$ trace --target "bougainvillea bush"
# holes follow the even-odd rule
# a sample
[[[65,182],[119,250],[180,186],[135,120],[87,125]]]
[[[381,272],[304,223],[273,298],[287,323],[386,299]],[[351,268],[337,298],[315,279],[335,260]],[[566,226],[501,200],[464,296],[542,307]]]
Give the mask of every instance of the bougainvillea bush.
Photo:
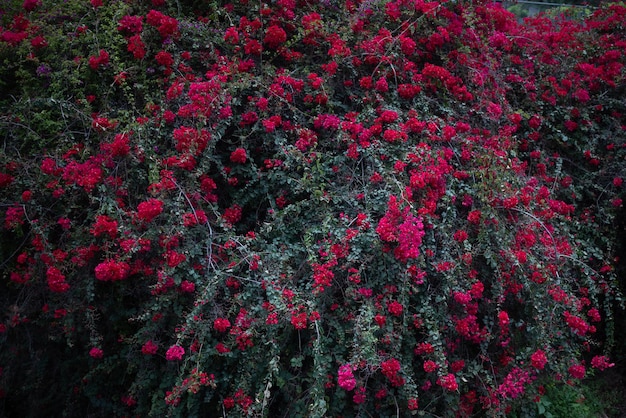
[[[11,416],[501,416],[513,411],[530,414],[545,385],[558,381],[572,384],[611,365],[612,317],[621,302],[616,274],[618,222],[622,209],[626,124],[626,6],[608,3],[584,20],[540,17],[522,23],[498,5],[478,2],[358,1],[195,2],[190,0],[12,0],[0,11],[0,214],[2,233],[0,239],[0,415]]]

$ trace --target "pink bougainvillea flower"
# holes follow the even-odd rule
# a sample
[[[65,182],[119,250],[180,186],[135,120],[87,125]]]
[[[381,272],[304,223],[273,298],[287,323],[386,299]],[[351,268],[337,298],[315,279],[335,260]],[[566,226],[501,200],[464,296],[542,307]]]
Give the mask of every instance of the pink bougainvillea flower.
[[[353,366],[349,364],[346,364],[339,367],[338,376],[338,385],[343,389],[347,391],[352,391],[356,386],[356,380],[353,374]]]
[[[180,361],[185,353],[185,352],[184,348],[178,345],[172,345],[166,352],[166,360],[171,361]]]
[[[597,355],[592,358],[591,363],[592,367],[594,368],[602,371],[615,366],[615,363],[611,363],[608,357],[601,355]]]
[[[41,0],[24,0],[24,1],[22,5],[23,9],[28,12],[31,12],[41,5]]]
[[[501,116],[503,111],[500,105],[496,103],[490,102],[487,105],[487,113],[489,117],[493,120],[498,120]]]
[[[157,353],[158,349],[158,344],[157,344],[151,340],[149,340],[142,346],[141,350],[143,354],[148,355],[153,355]]]
[[[91,357],[95,359],[99,359],[103,358],[103,350],[97,347],[94,347],[90,349],[89,354]]]
[[[361,404],[365,403],[367,399],[366,394],[366,388],[364,387],[359,387],[355,392],[353,395],[353,402],[358,405]]]
[[[527,386],[532,380],[528,371],[516,367],[509,372],[500,386],[498,387],[497,392],[503,397],[511,399],[515,399],[521,396],[525,391]]]

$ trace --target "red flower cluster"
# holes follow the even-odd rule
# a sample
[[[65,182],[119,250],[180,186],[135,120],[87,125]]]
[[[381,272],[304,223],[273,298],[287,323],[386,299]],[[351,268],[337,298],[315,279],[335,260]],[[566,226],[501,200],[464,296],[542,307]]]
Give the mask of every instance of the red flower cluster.
[[[390,196],[388,204],[388,209],[384,217],[380,220],[376,230],[381,240],[385,242],[397,242],[398,244],[394,252],[397,259],[404,261],[419,257],[419,246],[424,235],[423,226],[421,219],[414,216],[410,213],[408,207],[401,213],[395,196]]]
[[[6,211],[4,224],[5,228],[9,230],[17,228],[19,225],[23,225],[25,216],[24,207],[19,205],[15,205],[8,208]]]
[[[98,56],[90,56],[89,59],[89,65],[91,69],[95,71],[104,66],[108,65],[109,63],[109,58],[110,60],[109,54],[106,50],[102,49],[101,49]]]
[[[267,30],[263,41],[268,47],[272,49],[276,49],[287,40],[287,35],[285,31],[280,26],[276,25],[271,25]]]
[[[51,291],[57,293],[62,293],[68,291],[70,287],[65,281],[66,279],[65,275],[62,274],[60,270],[54,267],[49,267],[46,272],[46,276],[48,285]]]
[[[63,171],[63,179],[69,182],[77,185],[83,187],[86,192],[90,193],[103,179],[103,171],[101,165],[101,161],[96,158],[92,157],[83,163],[79,163],[75,161],[69,162]]]
[[[167,250],[165,254],[164,253],[164,257],[167,263],[168,267],[173,268],[174,268],[188,259],[186,258],[185,254],[180,253],[173,250]]]
[[[247,154],[245,149],[241,148],[237,148],[231,153],[230,157],[230,161],[234,163],[242,164],[246,163],[247,159]]]
[[[202,210],[197,210],[191,213],[187,213],[183,214],[183,225],[186,227],[190,227],[199,224],[207,224],[208,220],[206,213]]]
[[[109,118],[99,116],[98,114],[92,114],[92,127],[95,131],[103,133],[111,131],[118,126],[118,121],[107,119]]]
[[[178,21],[174,18],[166,15],[156,10],[150,10],[146,16],[146,22],[150,25],[157,28],[159,33],[163,39],[174,36],[178,34]]]
[[[165,402],[168,405],[175,406],[179,405],[182,395],[186,392],[194,395],[200,391],[202,386],[208,386],[215,387],[214,375],[209,375],[205,372],[201,372],[195,367],[191,372],[190,376],[182,380],[180,384],[173,387],[171,391],[166,391]]]
[[[333,271],[331,270],[333,266],[337,264],[336,260],[334,258],[328,262],[321,264],[316,263],[312,263],[314,284],[313,285],[316,292],[323,292],[325,288],[331,286],[334,275]]]
[[[224,35],[224,41],[225,41],[231,44],[237,44],[239,41],[239,33],[236,27],[232,26],[232,27],[227,28]]]
[[[138,34],[142,32],[143,28],[143,16],[137,16],[125,15],[119,20],[118,31],[127,33],[132,34]]]
[[[568,312],[564,312],[564,316],[567,324],[574,333],[580,336],[584,336],[588,332],[592,331],[592,330],[588,323],[582,318],[578,316],[572,314]]]
[[[172,56],[169,52],[161,50],[156,54],[155,59],[159,65],[163,66],[167,69],[168,69],[173,65],[174,61]]]
[[[393,301],[389,302],[387,308],[390,314],[397,317],[401,316],[403,312],[403,305],[397,301],[393,300]]]
[[[500,396],[510,399],[515,399],[521,396],[525,391],[526,386],[533,380],[528,372],[517,367],[512,369],[510,373],[509,372],[500,386],[499,386],[497,391]]]
[[[382,372],[384,376],[388,378],[393,386],[397,387],[405,385],[405,380],[399,373],[401,366],[400,362],[394,358],[390,359],[382,362],[380,366]]]
[[[164,204],[159,200],[153,198],[139,204],[137,208],[137,217],[141,220],[147,223],[150,222],[160,214],[162,213]]]
[[[8,187],[13,181],[14,179],[14,177],[6,173],[4,173],[0,172],[0,188]]]
[[[440,376],[437,380],[437,384],[447,390],[451,392],[458,390],[458,383],[456,379],[455,375],[450,373],[444,376]]]
[[[157,353],[158,349],[158,344],[157,344],[151,340],[149,340],[145,343],[144,343],[141,349],[142,353],[146,355],[153,355]]]
[[[604,356],[594,356],[591,361],[591,364],[593,368],[597,369],[602,371],[608,368],[614,367],[616,363],[610,363],[608,357]]]
[[[299,312],[295,311],[297,312],[292,312],[291,317],[291,323],[294,327],[295,329],[299,330],[306,329],[307,327],[307,316],[306,312],[302,311]]]
[[[548,360],[544,351],[539,349],[540,350],[535,351],[531,356],[531,363],[533,367],[539,370],[543,370],[548,361]]]
[[[569,373],[573,378],[578,379],[582,379],[585,377],[586,373],[586,369],[584,365],[582,364],[575,364],[571,366],[570,366],[568,370]]]
[[[31,12],[37,8],[41,4],[41,0],[24,0],[22,6],[26,12]]]
[[[210,139],[211,135],[207,130],[203,129],[199,131],[197,129],[184,126],[182,126],[173,130],[173,135],[176,142],[175,147],[178,152],[189,153],[198,156],[204,151]]]
[[[232,225],[236,224],[241,218],[242,214],[242,209],[239,205],[235,204],[234,205],[224,210],[224,214],[222,216],[223,219],[227,224]]]
[[[587,270],[572,262],[572,242],[587,242],[585,223],[594,225],[595,209],[577,210],[581,181],[571,170],[574,165],[594,167],[587,174],[602,173],[596,202],[622,205],[623,176],[612,162],[622,160],[624,118],[611,90],[623,82],[622,18],[598,23],[603,40],[578,63],[564,52],[580,51],[588,41],[577,35],[584,25],[541,18],[522,32],[508,11],[486,4],[390,0],[374,8],[353,0],[327,7],[308,3],[304,13],[295,0],[275,0],[255,9],[236,2],[224,6],[225,19],[189,15],[183,4],[178,20],[154,9],[136,17],[123,10],[118,21],[95,29],[94,20],[120,12],[117,2],[91,0],[93,5],[71,37],[72,50],[92,51],[95,44],[107,45],[87,61],[93,72],[71,102],[48,108],[63,117],[54,133],[42,126],[50,101],[24,101],[5,115],[10,136],[27,138],[23,149],[36,149],[34,160],[14,165],[1,155],[2,214],[9,238],[23,233],[31,237],[19,245],[6,291],[37,295],[37,273],[44,270],[50,292],[72,292],[62,297],[53,294],[38,320],[53,319],[52,326],[81,319],[93,309],[116,312],[110,330],[127,329],[130,318],[136,333],[111,344],[118,336],[106,335],[108,361],[91,372],[116,373],[114,359],[127,352],[160,353],[156,339],[177,343],[165,351],[167,361],[182,361],[187,346],[197,366],[217,367],[226,390],[207,401],[207,412],[240,407],[244,415],[265,388],[237,370],[288,366],[284,353],[296,353],[328,376],[324,401],[339,415],[349,401],[387,416],[399,408],[418,409],[417,386],[427,414],[487,415],[529,392],[535,378],[568,368],[572,378],[583,378],[586,365],[575,358],[582,343],[586,348],[601,318],[595,303],[610,297],[611,261],[594,258],[605,250],[592,248]],[[82,57],[60,63],[49,60],[46,38],[57,49],[59,33],[39,26],[40,0],[23,0],[24,15],[3,18],[9,29],[0,28],[0,43],[26,50],[25,63],[11,63],[10,70],[33,71],[31,93],[59,89],[49,71],[81,67]],[[179,382],[166,396],[166,404],[174,406],[212,380],[189,362],[160,367],[168,380]],[[94,283],[80,281],[72,266],[93,266],[96,281],[122,281],[132,276],[149,280],[118,282],[115,287],[137,298],[138,307],[119,307],[115,298],[85,295]],[[121,383],[110,380],[119,403],[138,404],[136,415],[155,406],[155,396],[132,398],[129,394],[160,391],[159,382],[143,379]],[[337,376],[313,358],[330,341],[345,341],[345,335],[355,340],[336,351],[338,361],[355,361],[338,367]],[[266,390],[268,402],[299,401],[296,383]],[[158,357],[123,357],[132,367],[159,366]],[[543,147],[555,137],[572,145],[558,148],[571,163]],[[590,289],[558,284],[583,274]],[[584,143],[601,131],[612,137],[611,144]],[[595,356],[590,366],[601,370],[613,365],[605,356]],[[212,349],[199,352],[207,330],[213,333]],[[575,338],[559,340],[557,350],[551,338],[570,331]],[[62,149],[38,149],[56,137]],[[11,326],[26,324],[29,317],[11,316]],[[65,311],[63,298],[78,302],[77,308]],[[81,144],[68,144],[82,125]],[[204,400],[191,397],[185,407],[196,408]],[[84,382],[94,394],[100,378]],[[125,46],[99,37],[127,38]],[[104,355],[96,346],[87,353],[96,359]],[[179,39],[179,29],[200,39]],[[525,309],[549,301],[550,309]],[[216,287],[202,278],[223,278]],[[309,366],[297,372],[310,381]],[[539,321],[554,320],[549,327],[536,326]],[[330,390],[336,384],[352,396]],[[486,370],[493,379],[479,379]]]
[[[119,281],[123,280],[127,278],[130,272],[130,267],[128,263],[122,261],[112,260],[107,260],[97,265],[95,269],[95,273],[96,279],[103,281]]]
[[[100,147],[103,152],[114,158],[117,157],[124,157],[130,153],[130,148],[129,135],[123,133],[121,134],[116,134],[114,140],[109,143],[102,143]]]
[[[117,235],[118,226],[118,222],[105,215],[99,215],[96,217],[96,221],[93,225],[90,231],[94,236],[94,237],[98,237],[104,235],[108,235],[110,239],[114,239]]]
[[[426,360],[425,362],[424,360],[423,368],[425,372],[430,373],[431,373],[437,370],[438,368],[438,364],[431,360]]]
[[[127,50],[132,53],[135,59],[140,60],[144,58],[146,53],[146,47],[139,34],[137,34],[128,38],[127,43]]]
[[[214,320],[213,326],[215,330],[222,333],[225,332],[230,328],[231,324],[229,320],[225,318],[218,318]]]

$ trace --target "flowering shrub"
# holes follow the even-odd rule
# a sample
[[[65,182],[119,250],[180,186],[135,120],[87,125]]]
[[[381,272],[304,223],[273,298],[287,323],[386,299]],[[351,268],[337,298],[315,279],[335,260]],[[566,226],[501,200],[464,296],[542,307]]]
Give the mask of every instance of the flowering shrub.
[[[55,0],[14,1],[0,13],[0,73],[6,95],[0,98],[3,152],[0,156],[1,265],[0,404],[5,416],[47,411],[50,415],[143,416],[336,416],[418,414],[441,416],[503,415],[538,396],[546,382],[580,380],[595,369],[611,368],[612,318],[621,296],[616,278],[617,220],[622,213],[626,115],[623,99],[626,7],[611,3],[583,21],[538,17],[521,24],[498,5],[413,1],[224,3]]]

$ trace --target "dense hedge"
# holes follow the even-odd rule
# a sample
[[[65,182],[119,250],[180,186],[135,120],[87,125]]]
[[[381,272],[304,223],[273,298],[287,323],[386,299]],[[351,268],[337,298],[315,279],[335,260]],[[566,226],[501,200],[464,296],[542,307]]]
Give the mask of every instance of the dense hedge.
[[[532,414],[546,384],[556,381],[574,382],[607,367],[615,337],[612,317],[621,300],[616,276],[618,217],[622,210],[626,125],[626,6],[616,3],[603,6],[585,20],[539,17],[521,23],[499,6],[482,2],[354,1],[197,2],[181,0],[12,0],[0,12],[0,215],[3,223],[0,241],[0,416],[454,416]]]

